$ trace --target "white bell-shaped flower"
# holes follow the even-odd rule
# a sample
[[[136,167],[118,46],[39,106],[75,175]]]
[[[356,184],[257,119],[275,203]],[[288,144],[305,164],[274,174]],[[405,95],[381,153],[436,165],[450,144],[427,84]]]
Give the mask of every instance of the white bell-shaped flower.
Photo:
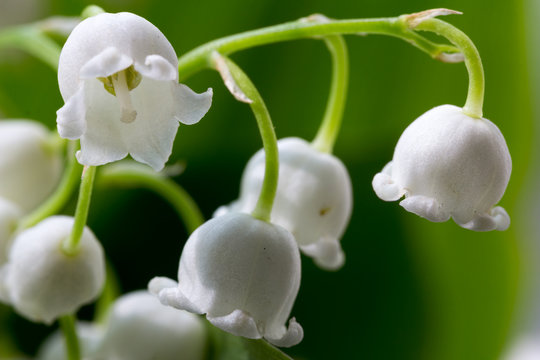
[[[292,318],[287,329],[285,325],[299,289],[301,275],[299,250],[292,235],[282,227],[254,218],[250,215],[241,213],[230,213],[207,221],[192,234],[185,245],[180,261],[178,276],[178,282],[165,278],[154,278],[149,285],[150,292],[157,295],[163,304],[199,314],[206,314],[207,319],[214,325],[235,335],[255,339],[263,337],[275,345],[287,347],[295,345],[303,339],[303,328]]]
[[[82,360],[92,360],[111,360],[100,358],[95,356],[98,349],[102,342],[104,332],[102,327],[94,323],[78,322],[76,325],[76,329]],[[39,348],[37,354],[37,360],[67,360],[65,338],[63,333],[59,329],[45,339]]]
[[[477,231],[504,230],[508,228],[511,219],[501,206],[493,207],[502,197],[509,180],[512,166],[509,151],[503,136],[497,126],[487,119],[470,117],[464,114],[461,108],[450,105],[443,105],[430,110],[411,123],[401,136],[396,147],[392,161],[379,173],[373,178],[373,187],[378,197],[386,201],[394,201],[406,196],[399,204],[409,211],[434,222],[447,221],[451,216],[456,223],[465,228]]]
[[[30,211],[44,201],[57,185],[62,173],[63,155],[59,147],[51,146],[51,133],[40,123],[28,120],[1,120],[0,128],[0,197],[9,200],[26,212]]]
[[[326,269],[337,269],[343,265],[345,257],[340,244],[340,240],[349,221],[352,209],[352,189],[350,177],[343,163],[333,155],[316,150],[305,140],[298,138],[286,138],[278,141],[279,159],[279,181],[270,222],[280,225],[292,233],[301,249],[305,254],[312,257],[319,266]],[[260,193],[265,171],[265,150],[260,150],[249,161],[243,174],[239,199],[228,206],[220,207],[214,215],[219,216],[229,212],[251,212],[255,207]]]
[[[18,313],[35,322],[51,323],[60,316],[75,312],[79,307],[94,300],[99,294],[104,283],[104,256],[102,247],[91,231],[86,227],[80,240],[78,253],[73,255],[66,255],[61,249],[62,241],[70,235],[74,221],[73,217],[61,216],[52,216],[34,226],[19,233],[15,238],[8,257],[8,263],[4,266],[2,280],[10,301]]]
[[[103,342],[100,348],[98,358],[113,360],[145,360],[149,359],[170,360],[201,360],[205,358],[207,341],[205,328],[202,319],[195,315],[185,311],[181,311],[162,305],[158,299],[146,291],[137,291],[125,295],[116,300],[111,310]]]
[[[122,159],[129,153],[135,160],[149,165],[156,170],[161,170],[170,155],[179,123],[193,124],[199,121],[209,109],[212,96],[211,89],[202,94],[196,94],[186,86],[178,83],[178,62],[174,49],[162,33],[148,21],[131,13],[104,13],[86,19],[75,28],[67,40],[60,55],[58,72],[59,86],[65,105],[57,113],[58,131],[63,138],[80,139],[81,149],[77,159],[84,165],[100,165]]]

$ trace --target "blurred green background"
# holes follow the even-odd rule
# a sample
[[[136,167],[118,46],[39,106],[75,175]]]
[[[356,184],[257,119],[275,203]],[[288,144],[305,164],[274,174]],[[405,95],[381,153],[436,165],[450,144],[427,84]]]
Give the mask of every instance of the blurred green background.
[[[467,33],[476,44],[483,59],[486,76],[485,117],[495,122],[506,137],[513,159],[513,173],[506,193],[500,204],[507,209],[514,223],[507,232],[474,233],[460,228],[452,222],[435,225],[406,212],[395,203],[381,202],[371,189],[371,178],[391,159],[394,145],[406,126],[425,111],[440,104],[464,105],[468,78],[463,64],[442,64],[399,39],[377,36],[347,36],[351,65],[350,87],[343,127],[334,151],[349,169],[353,182],[355,201],[351,223],[342,241],[347,258],[344,268],[334,273],[320,270],[304,256],[301,288],[292,314],[304,326],[305,338],[301,344],[285,351],[297,359],[383,359],[496,360],[528,316],[522,295],[531,276],[531,244],[540,239],[532,224],[538,220],[537,191],[532,171],[535,128],[533,99],[538,98],[538,87],[534,80],[535,38],[534,0],[437,0],[360,0],[354,1],[210,0],[188,1],[130,0],[88,1],[76,0],[0,0],[0,27],[55,15],[78,15],[85,6],[94,2],[110,12],[130,11],[149,19],[167,36],[179,55],[212,39],[317,13],[336,18],[387,17],[441,6],[462,11],[464,15],[444,18]],[[250,108],[235,101],[214,72],[206,71],[189,78],[187,84],[199,93],[209,87],[215,89],[212,109],[197,126],[181,126],[171,160],[186,161],[187,169],[176,180],[190,192],[208,218],[217,207],[237,198],[241,173],[249,157],[262,146]],[[123,292],[145,287],[149,279],[158,274],[175,278],[181,249],[187,237],[184,228],[169,206],[154,194],[145,191],[96,189],[89,223],[102,242],[121,280]],[[324,44],[318,40],[302,40],[246,50],[232,57],[250,76],[266,100],[278,137],[297,136],[310,139],[314,136],[323,113],[330,81],[330,59]],[[17,51],[1,51],[0,56],[0,114],[6,118],[35,118],[54,128],[56,110],[63,105],[54,72],[39,61]],[[1,312],[0,338],[11,338],[26,354],[32,354],[51,328],[28,323],[3,306]],[[88,317],[91,309],[82,310],[82,317]]]

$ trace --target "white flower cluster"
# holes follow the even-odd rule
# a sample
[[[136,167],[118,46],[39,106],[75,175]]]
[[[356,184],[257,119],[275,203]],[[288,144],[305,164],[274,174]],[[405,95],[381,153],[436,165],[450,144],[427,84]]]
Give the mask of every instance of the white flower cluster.
[[[138,292],[123,296],[114,303],[107,324],[102,328],[81,325],[83,350],[87,359],[201,359],[205,357],[206,333],[199,317],[174,308],[205,315],[211,324],[235,335],[253,339],[263,338],[276,346],[291,347],[303,339],[303,327],[290,315],[299,290],[301,277],[301,251],[323,269],[336,270],[344,266],[345,258],[340,241],[350,220],[353,202],[351,180],[343,163],[333,155],[319,151],[308,142],[297,137],[279,140],[279,180],[270,219],[266,221],[253,217],[265,175],[265,153],[261,150],[252,157],[244,171],[239,198],[231,204],[218,209],[214,217],[192,233],[183,249],[178,270],[178,281],[162,277],[153,278],[148,285],[150,293]],[[58,68],[59,87],[65,104],[57,113],[58,132],[63,139],[80,140],[81,148],[76,157],[82,165],[97,166],[122,159],[129,155],[156,170],[161,170],[170,156],[179,123],[194,124],[204,116],[211,104],[212,90],[199,95],[178,82],[178,60],[172,46],[158,29],[141,17],[128,13],[111,14],[105,13],[88,18],[76,26],[63,47]],[[35,226],[16,233],[16,226],[21,217],[44,201],[58,182],[62,165],[58,148],[48,145],[48,131],[36,123],[20,121],[0,121],[0,154],[10,154],[0,157],[0,298],[28,319],[48,324],[62,316],[73,313],[99,296],[105,280],[105,261],[102,247],[92,232],[85,227],[76,253],[70,254],[61,248],[74,227],[74,218],[65,216],[48,217]],[[433,221],[446,221],[451,217],[462,227],[478,231],[505,230],[510,222],[507,212],[497,205],[510,179],[511,159],[504,139],[498,128],[488,120],[472,118],[456,106],[444,105],[428,111],[409,126],[398,141],[393,158],[373,180],[373,189],[382,200],[393,201],[405,197],[400,204],[407,210]],[[61,359],[57,340],[51,339],[41,352],[41,359]]]

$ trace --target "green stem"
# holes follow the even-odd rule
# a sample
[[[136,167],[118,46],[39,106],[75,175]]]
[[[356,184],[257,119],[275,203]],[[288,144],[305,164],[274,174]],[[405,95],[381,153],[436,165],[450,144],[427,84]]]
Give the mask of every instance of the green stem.
[[[9,47],[19,49],[25,51],[39,59],[51,67],[56,72],[58,68],[58,62],[61,50],[61,47],[51,39],[46,36],[36,25],[23,25],[21,26],[11,27],[0,31],[0,49]]]
[[[44,219],[59,212],[71,197],[76,186],[79,182],[79,177],[82,167],[76,160],[75,155],[77,143],[71,140],[68,145],[68,163],[62,179],[61,180],[55,191],[44,203],[31,213],[23,218],[18,225],[18,229],[21,230],[35,225]]]
[[[262,98],[254,85],[248,77],[233,61],[226,57],[221,57],[225,62],[231,75],[239,89],[251,100],[250,105],[256,119],[259,130],[262,140],[265,153],[265,173],[259,197],[256,206],[252,213],[254,217],[264,221],[269,221],[277,188],[279,172],[279,159],[277,141],[270,115]]]
[[[81,358],[79,342],[76,330],[76,319],[74,315],[65,315],[59,319],[60,326],[64,335],[65,342],[66,356],[67,360],[80,360]]]
[[[179,185],[170,179],[144,169],[140,169],[135,166],[123,166],[119,165],[109,166],[104,168],[99,177],[99,184],[108,185],[115,185],[137,187],[144,187],[157,193],[170,203],[183,221],[189,233],[193,232],[197,228],[204,222],[204,218],[196,203],[188,193]]]
[[[62,244],[62,250],[68,255],[74,255],[78,252],[79,248],[78,246],[87,220],[89,209],[93,185],[96,170],[96,166],[85,166],[82,173],[82,177],[77,205],[75,213],[75,219],[72,231],[69,237],[64,240]]]
[[[342,36],[329,36],[324,39],[332,58],[332,83],[325,113],[322,123],[315,138],[312,143],[313,147],[323,152],[331,153],[340,128],[346,100],[347,94],[349,71],[349,62],[347,49],[345,41]]]
[[[212,67],[211,58],[212,53],[217,52],[223,55],[229,55],[240,50],[266,44],[311,37],[345,34],[378,34],[398,37],[410,43],[435,58],[440,58],[441,54],[448,52],[453,53],[458,51],[454,47],[434,43],[414,32],[402,21],[397,17],[391,18],[339,20],[329,20],[323,23],[319,22],[307,21],[302,19],[295,21],[242,33],[218,39],[202,45],[196,48],[180,57],[178,66],[180,81],[205,68]]]
[[[415,29],[433,32],[437,34],[445,37],[459,49],[463,54],[465,63],[469,76],[469,82],[468,95],[463,110],[466,115],[477,118],[482,118],[482,112],[484,97],[484,73],[481,59],[478,51],[471,39],[463,32],[452,25],[441,20],[432,18],[422,21]]]

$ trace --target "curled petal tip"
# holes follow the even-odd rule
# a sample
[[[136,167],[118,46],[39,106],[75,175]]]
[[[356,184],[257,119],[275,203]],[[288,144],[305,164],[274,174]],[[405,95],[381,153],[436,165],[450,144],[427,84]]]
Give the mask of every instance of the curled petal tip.
[[[444,8],[439,8],[435,9],[431,9],[407,15],[404,16],[405,21],[411,29],[415,28],[421,23],[426,20],[440,16],[443,16],[455,14],[461,15],[463,13],[458,11]]]
[[[277,339],[273,338],[266,337],[267,340],[274,345],[280,347],[291,347],[301,342],[303,338],[304,334],[302,326],[298,323],[294,317],[290,319],[288,329],[282,337]]]
[[[250,315],[243,311],[237,309],[227,315],[215,317],[208,315],[207,316],[208,321],[218,328],[233,334],[237,336],[241,336],[252,339],[259,339],[262,337],[253,318]]]

